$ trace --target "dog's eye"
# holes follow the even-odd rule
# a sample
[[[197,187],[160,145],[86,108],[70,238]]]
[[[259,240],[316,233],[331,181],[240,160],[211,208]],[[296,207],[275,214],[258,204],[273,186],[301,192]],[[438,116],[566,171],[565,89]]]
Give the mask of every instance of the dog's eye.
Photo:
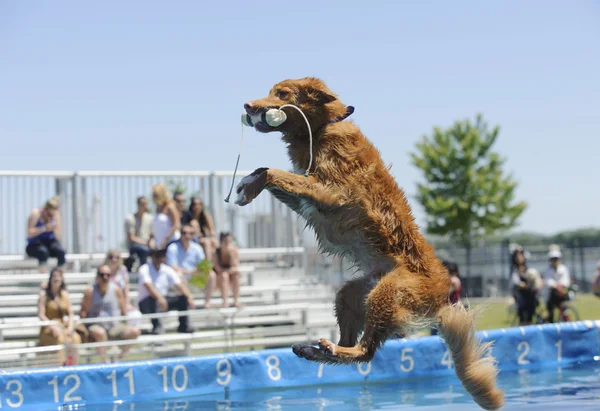
[[[281,91],[281,90],[277,92],[277,94],[278,98],[282,99],[286,99],[289,95],[289,92],[287,91]]]

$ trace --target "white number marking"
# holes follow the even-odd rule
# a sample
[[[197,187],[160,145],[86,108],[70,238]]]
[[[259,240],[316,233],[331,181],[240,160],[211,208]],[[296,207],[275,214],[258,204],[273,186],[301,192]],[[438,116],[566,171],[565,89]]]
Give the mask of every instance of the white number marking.
[[[24,397],[22,393],[22,383],[17,380],[11,380],[6,383],[5,390],[8,392],[14,384],[18,387],[10,392],[10,394],[18,398],[18,402],[13,402],[12,399],[8,398],[6,400],[7,405],[12,408],[18,408],[22,405],[24,401]],[[1,408],[1,401],[0,406]]]
[[[530,362],[530,361],[526,359],[525,358],[529,351],[529,344],[525,341],[523,341],[517,345],[519,346],[517,347],[518,351],[521,351],[521,347],[524,347],[523,353],[518,357],[518,364],[522,365],[531,363]]]
[[[278,357],[273,355],[266,358],[266,366],[267,364],[269,378],[274,381],[278,381],[281,377],[281,372],[279,368],[280,361]]]
[[[414,350],[411,348],[403,348],[401,352],[401,364],[400,366],[401,370],[405,372],[409,372],[413,370],[415,365],[414,360],[411,355],[406,355],[406,352],[411,352]],[[407,366],[406,367],[403,363],[408,360],[409,365]]]

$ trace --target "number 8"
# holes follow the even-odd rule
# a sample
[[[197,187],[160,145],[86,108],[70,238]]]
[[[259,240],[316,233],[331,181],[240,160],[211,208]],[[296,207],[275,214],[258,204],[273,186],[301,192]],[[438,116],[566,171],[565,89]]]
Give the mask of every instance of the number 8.
[[[267,364],[269,378],[272,380],[277,381],[281,378],[281,372],[279,368],[278,368],[280,363],[279,358],[273,355],[266,358],[266,366]]]

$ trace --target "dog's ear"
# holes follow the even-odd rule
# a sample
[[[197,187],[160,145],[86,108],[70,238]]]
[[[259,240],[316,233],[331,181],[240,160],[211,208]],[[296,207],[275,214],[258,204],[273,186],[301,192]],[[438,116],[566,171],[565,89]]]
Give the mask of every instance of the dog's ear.
[[[329,92],[320,88],[310,88],[308,91],[308,95],[309,99],[313,100],[318,104],[326,104],[336,100],[337,98],[336,96]]]

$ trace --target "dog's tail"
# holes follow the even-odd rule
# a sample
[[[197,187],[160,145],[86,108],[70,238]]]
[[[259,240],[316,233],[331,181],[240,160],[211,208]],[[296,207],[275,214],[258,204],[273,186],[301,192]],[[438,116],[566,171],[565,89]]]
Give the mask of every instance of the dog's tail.
[[[483,343],[477,340],[475,334],[474,313],[466,310],[464,306],[460,303],[445,306],[438,312],[437,321],[440,332],[452,356],[456,374],[461,381],[466,391],[470,393],[476,403],[485,410],[496,410],[504,406],[504,392],[496,387],[496,379],[498,372],[494,358],[490,356],[485,356],[487,350],[491,346],[491,342]]]

